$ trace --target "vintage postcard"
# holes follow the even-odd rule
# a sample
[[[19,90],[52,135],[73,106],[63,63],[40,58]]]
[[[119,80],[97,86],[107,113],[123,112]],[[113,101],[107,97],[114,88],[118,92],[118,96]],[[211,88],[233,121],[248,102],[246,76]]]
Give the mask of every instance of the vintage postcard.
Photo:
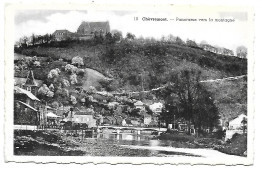
[[[118,4],[110,5],[94,4],[25,4],[7,4],[5,10],[5,161],[47,163],[51,162],[62,163],[104,163],[117,164],[121,163],[142,164],[148,163],[157,164],[174,164],[249,165],[253,164],[254,150],[253,146],[254,132],[253,120],[254,116],[254,48],[254,8],[248,6],[186,5],[174,4],[156,5]]]

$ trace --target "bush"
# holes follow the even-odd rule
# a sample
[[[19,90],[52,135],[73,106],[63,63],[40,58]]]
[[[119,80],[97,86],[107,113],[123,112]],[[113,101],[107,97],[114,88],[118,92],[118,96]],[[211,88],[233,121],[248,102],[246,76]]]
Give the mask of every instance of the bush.
[[[75,64],[79,67],[84,65],[83,58],[78,56],[74,57],[72,59],[72,64]]]

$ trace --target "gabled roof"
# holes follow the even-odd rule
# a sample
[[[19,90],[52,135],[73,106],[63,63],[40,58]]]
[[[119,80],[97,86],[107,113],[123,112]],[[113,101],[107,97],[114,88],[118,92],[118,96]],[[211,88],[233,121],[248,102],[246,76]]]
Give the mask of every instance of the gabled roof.
[[[27,79],[27,78],[14,77],[14,81],[15,85],[24,85],[26,83]],[[43,83],[43,81],[41,80],[34,79],[34,80],[36,83],[39,88]]]
[[[56,30],[53,34],[53,35],[61,33],[70,33],[68,34],[73,33],[65,29],[62,30]]]
[[[101,30],[105,32],[109,32],[110,30],[110,26],[108,21],[104,22],[86,22],[84,20],[78,28],[77,33],[82,34],[90,33],[92,32],[99,31]],[[86,31],[87,29],[87,33]]]
[[[75,111],[75,115],[93,115],[94,114],[94,110],[90,108],[85,109],[87,110],[79,110]]]
[[[243,114],[241,114],[239,115],[231,120],[230,119],[229,124],[233,124],[238,123],[236,124],[241,124],[241,122],[244,118],[247,119],[247,115]]]
[[[35,82],[33,71],[31,70],[29,71],[28,72],[25,84],[24,85],[34,86],[38,86],[36,80]]]
[[[134,103],[135,106],[143,106],[143,103],[140,101],[136,101],[138,102]]]
[[[40,101],[39,99],[30,92],[21,88],[17,87],[19,86],[14,86],[14,93],[17,94],[23,94],[27,95],[30,99]]]
[[[28,104],[25,103],[21,101],[17,100],[17,102],[18,102],[23,105],[24,105],[32,110],[37,112],[38,110],[34,108]]]

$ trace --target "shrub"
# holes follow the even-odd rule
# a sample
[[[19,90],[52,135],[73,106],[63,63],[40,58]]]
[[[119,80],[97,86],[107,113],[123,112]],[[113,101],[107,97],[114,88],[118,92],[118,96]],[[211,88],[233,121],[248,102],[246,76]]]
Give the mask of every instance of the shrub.
[[[34,61],[33,65],[34,63],[34,66],[39,67],[41,66],[39,61]]]
[[[69,87],[70,86],[70,82],[68,80],[64,79],[62,81],[64,87]]]
[[[77,79],[77,75],[76,74],[72,74],[70,77],[71,83],[73,85],[78,83]]]
[[[54,85],[52,83],[49,87],[50,91],[54,91]]]
[[[65,71],[69,72],[70,73],[76,73],[78,69],[78,68],[73,65],[69,64],[68,63],[65,67]]]
[[[83,69],[77,69],[76,73],[81,76],[84,76],[85,72],[85,70]]]
[[[84,65],[83,58],[78,56],[74,57],[72,59],[72,64],[76,64],[79,68],[79,66],[83,66]]]
[[[49,72],[48,77],[49,78],[55,78],[59,76],[60,72],[61,71],[57,68],[55,69],[53,69]]]
[[[77,103],[76,97],[75,97],[71,95],[70,98],[71,103],[74,105]]]

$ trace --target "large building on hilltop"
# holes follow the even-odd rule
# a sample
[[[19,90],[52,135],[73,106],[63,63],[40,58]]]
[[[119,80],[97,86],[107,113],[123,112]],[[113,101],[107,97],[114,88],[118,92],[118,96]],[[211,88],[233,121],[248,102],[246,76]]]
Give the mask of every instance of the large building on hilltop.
[[[73,33],[65,29],[63,30],[57,30],[51,35],[53,35],[55,40],[57,41],[61,41],[66,40],[75,36]]]
[[[77,34],[84,35],[92,35],[96,32],[98,33],[105,34],[109,32],[110,32],[110,26],[108,21],[104,22],[87,22],[83,21],[79,27],[78,26]]]

